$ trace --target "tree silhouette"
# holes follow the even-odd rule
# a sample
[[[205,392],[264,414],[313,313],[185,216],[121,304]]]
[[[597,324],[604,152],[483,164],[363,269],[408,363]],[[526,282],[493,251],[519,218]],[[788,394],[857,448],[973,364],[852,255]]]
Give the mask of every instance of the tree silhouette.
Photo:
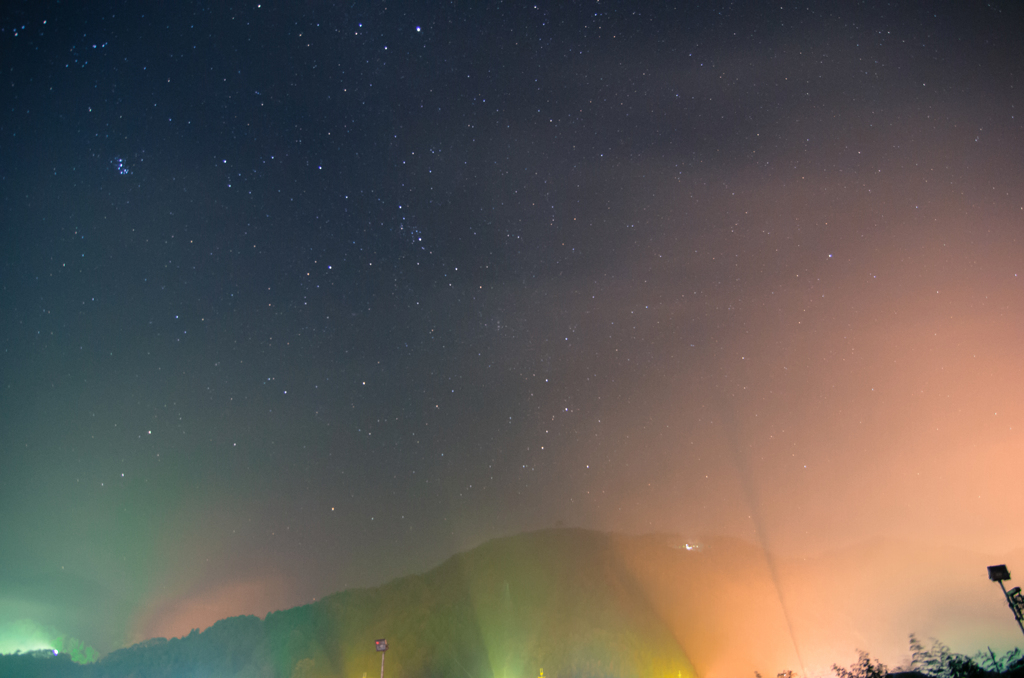
[[[888,674],[888,668],[878,660],[872,661],[869,654],[862,650],[858,650],[858,660],[848,669],[842,668],[835,664],[832,665],[832,669],[838,678],[885,678]]]

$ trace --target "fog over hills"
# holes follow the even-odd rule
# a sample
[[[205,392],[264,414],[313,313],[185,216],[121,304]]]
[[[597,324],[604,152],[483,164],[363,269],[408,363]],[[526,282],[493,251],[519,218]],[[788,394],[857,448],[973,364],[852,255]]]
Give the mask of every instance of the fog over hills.
[[[968,654],[989,645],[1001,651],[1015,641],[1013,620],[997,588],[985,578],[984,555],[920,547],[908,549],[880,541],[814,558],[774,561],[754,544],[730,538],[691,540],[665,535],[631,536],[576,529],[554,529],[493,540],[450,559],[426,573],[404,577],[377,588],[345,590],[312,604],[256,617],[233,617],[179,639],[154,639],[108,655],[96,663],[82,666],[58,659],[35,662],[46,670],[37,676],[257,676],[366,678],[381,671],[373,640],[388,638],[384,676],[465,676],[469,678],[519,678],[585,676],[703,676],[772,675],[789,668],[803,675],[825,675],[833,662],[846,666],[860,647],[894,666],[908,665],[907,634],[940,637]],[[954,638],[946,635],[966,620],[974,631],[972,637]],[[18,675],[30,675],[24,665]]]

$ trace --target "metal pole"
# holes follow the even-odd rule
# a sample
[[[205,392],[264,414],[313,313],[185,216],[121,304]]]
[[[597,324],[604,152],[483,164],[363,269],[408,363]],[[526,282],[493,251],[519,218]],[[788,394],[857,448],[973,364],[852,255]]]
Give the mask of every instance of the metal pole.
[[[1024,632],[1024,611],[1018,603],[1005,588],[1002,580],[999,581],[1000,586],[1008,603],[1023,634]],[[1017,590],[1018,598],[1020,594],[1019,589]]]

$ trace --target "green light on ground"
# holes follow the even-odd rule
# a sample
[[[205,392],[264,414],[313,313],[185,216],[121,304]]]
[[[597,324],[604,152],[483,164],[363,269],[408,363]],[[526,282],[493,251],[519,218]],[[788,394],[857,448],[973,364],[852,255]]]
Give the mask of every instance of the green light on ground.
[[[63,652],[69,655],[74,662],[82,664],[90,663],[97,660],[99,655],[97,651],[80,640],[60,634],[55,630],[28,619],[22,619],[0,625],[0,654],[23,653],[42,650],[48,650],[55,653]]]

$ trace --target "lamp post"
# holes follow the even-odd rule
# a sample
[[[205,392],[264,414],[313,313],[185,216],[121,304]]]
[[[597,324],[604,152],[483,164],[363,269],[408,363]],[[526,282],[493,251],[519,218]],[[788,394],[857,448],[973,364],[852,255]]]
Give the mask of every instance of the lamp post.
[[[1005,588],[1003,582],[1010,579],[1010,574],[1005,564],[1001,565],[989,566],[988,569],[989,580],[998,582],[1020,628],[1024,633],[1024,596],[1021,591],[1021,587],[1015,587],[1008,591]]]
[[[381,653],[381,678],[383,678],[384,674],[384,658],[388,645],[386,639],[382,638],[375,641],[376,652],[377,651]]]

